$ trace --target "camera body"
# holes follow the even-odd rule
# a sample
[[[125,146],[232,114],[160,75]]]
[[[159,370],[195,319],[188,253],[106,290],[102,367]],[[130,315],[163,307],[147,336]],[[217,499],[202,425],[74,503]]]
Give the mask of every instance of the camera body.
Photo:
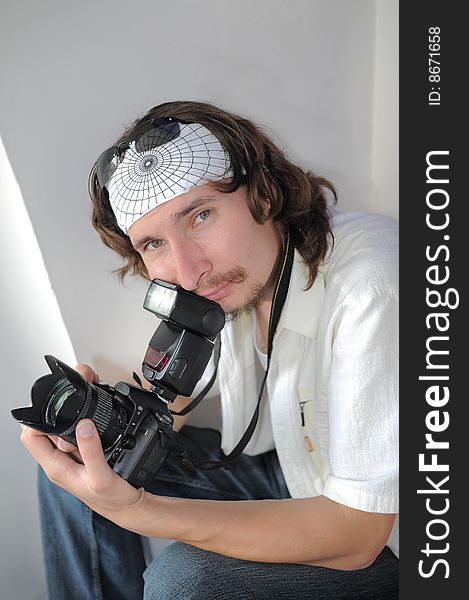
[[[167,457],[169,450],[162,447],[162,441],[159,433],[161,429],[172,429],[173,419],[166,403],[158,398],[152,393],[135,386],[120,381],[113,390],[115,402],[124,406],[132,411],[127,423],[114,445],[105,452],[106,460],[113,470],[123,478],[136,487],[144,487],[151,482]]]
[[[225,316],[218,304],[165,282],[153,280],[147,292],[143,307],[163,319],[152,336],[142,364],[142,374],[152,384],[151,391],[125,382],[118,382],[114,387],[100,383],[95,384],[85,381],[78,372],[50,354],[44,357],[52,373],[37,379],[31,390],[32,406],[11,410],[13,417],[22,423],[50,435],[57,435],[76,446],[75,427],[82,418],[91,418],[96,425],[107,462],[115,472],[137,488],[149,485],[169,453],[175,434],[172,427],[174,421],[168,406],[179,395],[190,396],[203,374],[213,352],[215,338],[224,326]]]

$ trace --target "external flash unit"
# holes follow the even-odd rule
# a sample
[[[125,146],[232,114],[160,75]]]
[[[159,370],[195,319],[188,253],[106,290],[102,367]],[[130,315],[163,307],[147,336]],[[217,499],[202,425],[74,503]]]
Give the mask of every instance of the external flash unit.
[[[143,306],[162,320],[151,339],[142,364],[142,374],[154,387],[155,392],[162,395],[164,389],[165,397],[174,400],[169,394],[189,396],[208,362],[214,347],[214,340],[225,324],[225,314],[217,303],[187,291],[180,287],[160,280],[155,279],[149,286]]]
[[[188,329],[197,334],[212,338],[220,332],[225,323],[225,316],[219,305],[212,301],[189,292],[178,286],[160,280],[154,279],[151,283],[146,294],[143,307],[165,321],[171,322],[183,328]]]

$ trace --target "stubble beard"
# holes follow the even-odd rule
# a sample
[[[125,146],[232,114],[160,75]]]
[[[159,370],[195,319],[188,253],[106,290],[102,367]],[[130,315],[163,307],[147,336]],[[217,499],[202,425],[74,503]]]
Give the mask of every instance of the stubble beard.
[[[257,309],[264,301],[266,297],[266,286],[259,283],[257,283],[250,286],[248,298],[242,306],[227,313],[225,313],[225,318],[226,322],[231,322],[243,316],[251,313]]]
[[[266,298],[267,286],[260,283],[253,283],[249,288],[247,298],[243,305],[230,311],[225,313],[226,322],[234,321],[244,315],[251,313],[263,303]],[[208,288],[214,288],[219,287],[226,283],[232,283],[238,285],[244,283],[248,277],[246,270],[239,266],[232,269],[228,272],[210,279],[207,285]]]
[[[249,293],[247,301],[242,306],[227,313],[225,313],[225,320],[228,322],[233,321],[242,316],[253,312],[265,301],[272,298],[273,293],[279,275],[282,257],[282,252],[280,249],[278,255],[271,273],[266,283],[262,284],[258,282],[252,284],[249,289]],[[244,275],[242,281],[246,281],[247,277],[246,271],[242,267],[238,267],[232,270]]]

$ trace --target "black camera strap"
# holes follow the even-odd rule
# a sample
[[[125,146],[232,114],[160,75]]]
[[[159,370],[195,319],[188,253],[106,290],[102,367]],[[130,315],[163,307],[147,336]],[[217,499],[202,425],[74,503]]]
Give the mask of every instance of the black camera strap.
[[[250,422],[244,434],[233,450],[220,461],[207,461],[189,458],[187,452],[178,444],[177,433],[170,428],[164,427],[160,430],[162,434],[160,438],[163,447],[176,451],[179,457],[186,466],[192,470],[200,469],[207,470],[219,468],[232,469],[231,464],[242,452],[249,442],[257,425],[260,410],[260,406],[270,366],[273,347],[273,340],[287,295],[292,271],[294,254],[294,247],[290,240],[289,234],[287,235],[284,254],[273,297],[272,305],[269,319],[268,336],[267,364],[259,393],[256,407]],[[174,412],[171,414],[183,415],[193,409],[203,398],[214,383],[218,367],[221,342],[215,349],[215,370],[210,381],[201,394],[182,411],[178,413]]]

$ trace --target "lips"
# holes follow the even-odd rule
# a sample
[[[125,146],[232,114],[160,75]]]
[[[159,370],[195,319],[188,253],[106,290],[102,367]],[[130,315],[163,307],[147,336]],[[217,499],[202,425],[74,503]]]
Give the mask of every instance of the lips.
[[[226,296],[230,292],[229,288],[231,287],[231,282],[226,282],[221,286],[213,290],[209,290],[208,292],[201,293],[200,295],[208,299],[213,301],[217,301],[221,299]]]
[[[246,271],[241,267],[238,266],[222,274],[212,278],[205,283],[214,286],[206,291],[196,290],[198,294],[210,300],[219,301],[231,292],[234,285],[240,284],[247,280],[247,276]]]

